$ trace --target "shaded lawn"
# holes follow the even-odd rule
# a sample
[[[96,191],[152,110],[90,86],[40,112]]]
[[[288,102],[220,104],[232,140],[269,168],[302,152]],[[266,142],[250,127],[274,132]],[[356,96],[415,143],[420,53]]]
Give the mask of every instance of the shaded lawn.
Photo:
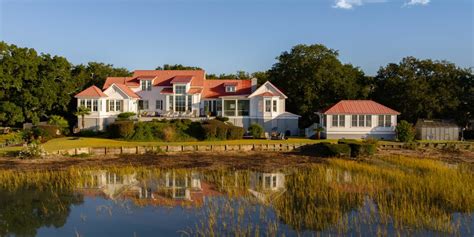
[[[143,146],[175,145],[233,145],[256,144],[279,144],[302,143],[308,143],[329,142],[332,140],[315,140],[303,138],[290,138],[287,140],[276,140],[254,139],[228,140],[224,141],[206,141],[184,142],[165,142],[151,141],[147,142],[137,141],[128,141],[112,139],[100,138],[78,137],[66,137],[60,138],[53,139],[43,144],[44,149],[49,152],[58,150],[85,147],[98,147]],[[4,148],[0,148],[0,155],[10,151],[16,151],[21,149],[21,147],[8,147]]]

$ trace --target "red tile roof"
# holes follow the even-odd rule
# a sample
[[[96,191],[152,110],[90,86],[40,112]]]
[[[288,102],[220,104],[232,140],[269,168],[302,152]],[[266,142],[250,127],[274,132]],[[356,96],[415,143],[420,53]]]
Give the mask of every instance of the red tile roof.
[[[118,87],[126,94],[130,97],[135,98],[140,98],[140,96],[139,96],[134,92],[127,86],[123,84],[114,84]]]
[[[371,100],[342,100],[325,110],[322,111],[323,114],[385,114],[396,115],[400,114],[400,113],[376,102]]]
[[[138,87],[140,84],[138,80],[134,77],[108,77],[105,82],[103,88],[104,90],[108,88],[111,85],[115,83],[116,84],[122,84],[126,85],[130,87]]]
[[[204,83],[204,88],[202,96],[204,98],[217,98],[223,96],[249,95],[251,94],[251,80],[226,79],[221,79],[217,80],[205,80]],[[236,83],[236,91],[234,92],[227,92],[226,93],[224,84],[226,84],[227,83]]]
[[[153,84],[155,86],[171,86],[171,82],[175,76],[180,76],[193,77],[193,80],[191,82],[191,86],[203,87],[204,82],[205,74],[204,70],[134,70],[133,77],[155,76]]]
[[[92,98],[103,97],[107,97],[107,95],[102,92],[99,88],[93,85],[94,86],[91,86],[86,89],[75,95],[76,98]]]
[[[171,81],[170,83],[172,84],[179,83],[190,83],[192,81],[193,77],[194,76],[175,76]]]
[[[236,82],[228,82],[224,83],[224,86],[236,86],[239,84]]]

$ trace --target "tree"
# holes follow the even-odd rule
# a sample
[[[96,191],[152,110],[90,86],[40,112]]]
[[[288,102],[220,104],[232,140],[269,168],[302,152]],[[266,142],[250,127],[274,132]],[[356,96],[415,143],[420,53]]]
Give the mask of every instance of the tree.
[[[218,75],[214,74],[207,74],[206,77],[208,79],[250,79],[251,77],[252,76],[248,73],[244,71],[240,70],[241,71],[238,71],[234,74],[230,74],[222,73]]]
[[[402,142],[410,142],[414,140],[415,138],[415,129],[414,129],[412,124],[404,120],[401,120],[399,124],[397,125],[396,129],[398,140]]]
[[[268,77],[271,82],[280,89],[288,96],[286,110],[301,115],[300,125],[306,127],[318,120],[314,113],[335,103],[343,99],[355,99],[366,98],[370,87],[369,82],[360,69],[348,64],[342,64],[339,60],[337,51],[326,47],[320,44],[313,45],[295,45],[290,52],[283,52],[277,59],[277,61],[268,72]]]
[[[385,105],[401,112],[401,118],[413,123],[419,118],[454,118],[458,120],[463,120],[468,112],[473,110],[472,104],[473,100],[473,74],[471,69],[463,69],[455,66],[454,64],[444,61],[420,60],[413,57],[406,57],[398,64],[391,63],[379,70],[375,79],[375,90],[373,91],[372,98]]]
[[[156,67],[155,71],[156,70],[202,70],[202,68],[194,66],[185,66],[181,64],[164,64],[161,68],[161,66]]]
[[[79,107],[78,107],[76,112],[75,113],[76,116],[80,116],[82,121],[81,120],[82,124],[80,125],[82,125],[82,129],[84,129],[85,125],[85,121],[84,120],[86,115],[90,115],[90,109],[86,107],[82,106],[81,106]]]

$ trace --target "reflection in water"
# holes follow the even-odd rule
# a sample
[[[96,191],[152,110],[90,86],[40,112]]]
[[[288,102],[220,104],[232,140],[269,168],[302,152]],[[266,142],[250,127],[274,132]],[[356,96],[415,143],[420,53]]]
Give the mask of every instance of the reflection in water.
[[[402,158],[382,158],[378,161],[368,162],[357,162],[334,159],[327,163],[291,169],[266,171],[234,170],[219,169],[215,170],[179,169],[167,170],[136,167],[89,169],[71,169],[63,171],[24,172],[0,171],[0,236],[9,235],[28,236],[71,235],[85,233],[89,236],[98,236],[120,230],[113,235],[129,236],[139,232],[143,236],[167,230],[170,235],[262,235],[331,234],[335,235],[356,234],[407,234],[415,232],[421,234],[445,233],[461,235],[473,234],[471,228],[474,224],[471,213],[474,209],[474,177],[471,166],[450,167],[436,161],[414,161]],[[108,217],[87,210],[98,210],[105,205],[115,211]],[[88,213],[87,219],[83,213]]]

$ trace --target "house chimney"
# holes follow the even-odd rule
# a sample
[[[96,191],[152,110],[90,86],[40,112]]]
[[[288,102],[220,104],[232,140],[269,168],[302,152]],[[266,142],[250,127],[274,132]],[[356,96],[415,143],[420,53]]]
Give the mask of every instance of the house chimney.
[[[258,79],[256,78],[251,78],[251,91],[253,92],[257,89]]]

